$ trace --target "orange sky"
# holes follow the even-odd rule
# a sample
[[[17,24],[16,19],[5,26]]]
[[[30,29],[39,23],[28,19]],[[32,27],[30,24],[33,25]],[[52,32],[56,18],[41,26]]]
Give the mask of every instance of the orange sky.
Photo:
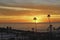
[[[40,22],[48,22],[48,18],[47,15],[39,15],[29,16],[25,15],[27,16],[0,16],[0,22],[36,22],[32,19],[35,17],[38,19],[35,21]],[[51,15],[50,19],[52,23],[53,22],[60,22],[60,15]]]
[[[43,5],[45,6],[37,6],[33,8],[33,6],[30,7],[26,6],[22,7],[24,6],[20,7],[12,7],[4,6],[0,6],[0,22],[34,22],[33,18],[36,17],[38,19],[36,20],[39,24],[39,22],[48,22],[48,20],[47,15],[50,14],[52,16],[50,18],[51,22],[60,22],[60,16],[59,12],[60,14],[60,10],[59,6],[47,6]],[[39,10],[39,8],[40,8],[40,9]]]
[[[35,27],[34,22],[35,24],[35,20],[32,19],[35,17],[37,18],[36,22],[38,23],[37,25],[39,32],[41,29],[45,31],[48,27],[48,23],[44,23],[44,22],[48,22],[48,18],[47,15],[50,14],[51,15],[50,20],[50,22],[52,22],[53,27],[60,27],[60,0],[0,0],[0,27],[4,27],[8,26],[14,28],[19,29],[32,30],[30,29]],[[43,23],[44,24],[39,24],[39,23]],[[14,24],[8,24],[10,23],[12,23]],[[15,24],[13,23],[17,23],[17,24]],[[21,23],[21,24],[18,24],[19,23]],[[22,23],[24,23],[23,25]],[[55,22],[57,23],[54,23]],[[4,25],[4,23],[5,23],[5,24]],[[7,23],[7,24],[6,25],[6,23]],[[27,23],[27,24],[26,25],[26,23]],[[30,23],[32,24],[29,24]],[[46,28],[46,29],[45,30],[45,28]]]

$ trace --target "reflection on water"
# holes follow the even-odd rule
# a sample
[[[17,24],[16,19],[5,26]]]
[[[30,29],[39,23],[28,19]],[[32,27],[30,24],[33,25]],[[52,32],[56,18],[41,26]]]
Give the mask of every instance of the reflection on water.
[[[33,23],[0,23],[0,27],[4,27],[8,26],[14,28],[14,29],[27,30],[31,30],[31,28],[35,28],[35,24]],[[47,27],[48,29],[49,24],[47,23],[37,23],[36,27],[37,25],[37,30],[40,31],[46,31]],[[50,23],[54,26],[52,27],[56,27],[56,28],[60,26],[60,23]]]

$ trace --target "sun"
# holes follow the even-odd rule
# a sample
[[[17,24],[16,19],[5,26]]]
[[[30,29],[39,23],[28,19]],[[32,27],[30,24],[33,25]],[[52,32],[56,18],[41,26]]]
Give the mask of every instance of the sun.
[[[35,23],[40,23],[42,21],[38,20],[35,20],[37,21],[33,20],[33,23],[37,22]]]
[[[33,21],[31,22],[35,23],[39,23],[42,22],[41,19],[41,17],[33,17]]]

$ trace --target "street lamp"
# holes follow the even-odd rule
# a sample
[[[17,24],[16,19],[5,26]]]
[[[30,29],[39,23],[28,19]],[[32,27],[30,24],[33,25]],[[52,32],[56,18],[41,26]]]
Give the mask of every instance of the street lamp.
[[[50,22],[51,22],[50,17],[52,16],[48,15],[48,19],[49,23],[50,32],[52,32],[53,28],[52,30],[52,26]]]
[[[52,33],[53,29],[51,24],[50,21],[51,23],[50,18],[52,16],[48,15],[49,25],[49,31],[50,29],[49,33],[50,31],[49,39],[52,40]]]
[[[36,23],[37,18],[35,16],[33,19],[35,22],[35,32],[37,32],[37,28]]]
[[[50,14],[48,14],[47,18],[48,16],[49,25],[50,23]]]

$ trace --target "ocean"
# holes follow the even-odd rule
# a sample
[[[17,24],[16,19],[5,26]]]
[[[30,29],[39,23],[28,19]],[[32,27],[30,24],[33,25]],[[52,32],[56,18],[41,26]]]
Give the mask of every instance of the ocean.
[[[37,29],[38,32],[43,31],[47,31],[47,29],[48,29],[50,24],[49,23],[35,23],[37,24],[33,23],[0,23],[0,27],[2,27],[6,28],[7,26],[12,28],[13,29],[21,30],[32,31],[32,28]],[[52,26],[56,28],[60,27],[60,22],[54,22],[56,23],[51,23],[51,25],[54,25]]]

